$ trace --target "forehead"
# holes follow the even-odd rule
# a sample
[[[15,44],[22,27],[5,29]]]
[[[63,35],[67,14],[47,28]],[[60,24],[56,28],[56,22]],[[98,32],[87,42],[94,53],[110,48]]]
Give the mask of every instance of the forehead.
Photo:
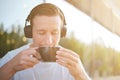
[[[43,25],[50,25],[48,26],[52,25],[55,26],[53,25],[60,26],[62,23],[61,18],[60,17],[56,15],[57,16],[46,16],[36,15],[33,19],[32,24],[34,25],[32,26]]]

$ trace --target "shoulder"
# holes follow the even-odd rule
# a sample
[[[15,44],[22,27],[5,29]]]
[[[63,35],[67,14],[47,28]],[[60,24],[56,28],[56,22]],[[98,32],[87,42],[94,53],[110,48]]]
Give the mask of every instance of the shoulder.
[[[21,51],[30,47],[28,46],[31,44],[28,44],[24,45],[16,49],[10,51],[5,55],[15,56],[16,55]]]
[[[31,44],[28,44],[24,45],[16,49],[10,51],[7,53],[16,53],[17,52],[18,53],[23,50],[29,48],[29,45]]]

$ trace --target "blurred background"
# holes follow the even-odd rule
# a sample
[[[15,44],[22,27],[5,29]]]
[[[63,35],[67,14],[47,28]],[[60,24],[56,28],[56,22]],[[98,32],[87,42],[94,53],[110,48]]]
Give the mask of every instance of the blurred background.
[[[80,58],[86,70],[90,77],[94,80],[120,80],[120,76],[119,78],[120,72],[120,22],[120,0],[0,0],[0,58],[1,58],[9,51],[19,47],[31,41],[30,39],[25,38],[23,30],[25,22],[26,19],[32,8],[41,3],[49,2],[54,4],[61,8],[64,13],[66,19],[67,25],[66,24],[67,30],[67,34],[66,38],[61,39],[60,44],[65,47],[70,49],[76,52],[80,55]]]

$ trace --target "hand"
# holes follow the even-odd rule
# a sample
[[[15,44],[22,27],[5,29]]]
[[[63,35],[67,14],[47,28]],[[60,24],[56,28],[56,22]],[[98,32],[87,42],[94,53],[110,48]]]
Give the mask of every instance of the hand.
[[[40,56],[38,52],[37,53],[36,48],[30,48],[22,51],[12,59],[9,63],[12,64],[12,66],[11,64],[12,68],[15,72],[29,68],[33,67],[35,64],[39,63]]]
[[[72,75],[73,75],[76,80],[88,80],[87,76],[84,69],[79,57],[79,55],[72,51],[64,48],[62,48],[58,51],[57,51],[56,55],[57,53],[56,58],[58,59],[55,61],[63,66],[67,67]]]
[[[37,53],[36,48],[30,48],[25,50],[24,50],[19,53],[12,59],[0,68],[0,76],[1,80],[10,80],[13,75],[18,71],[33,67],[33,66],[39,62],[40,56],[38,52]],[[5,76],[6,75],[8,76]]]

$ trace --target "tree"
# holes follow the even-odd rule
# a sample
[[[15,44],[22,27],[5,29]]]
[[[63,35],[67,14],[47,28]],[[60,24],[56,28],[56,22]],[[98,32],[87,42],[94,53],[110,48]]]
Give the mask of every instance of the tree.
[[[66,37],[67,38],[62,38],[60,42],[60,45],[64,47],[74,51],[78,54],[79,54],[79,55],[81,59],[82,60],[83,60],[82,57],[83,59],[83,54],[84,46],[85,44],[76,39],[73,32],[71,32],[70,36]]]
[[[8,32],[4,30],[4,26],[2,23],[0,26],[0,57],[2,57],[10,50],[12,50],[21,46],[27,43],[28,42],[25,38],[23,34],[19,33],[21,32],[21,28],[20,27],[22,26],[18,25],[16,29],[14,25],[12,25],[12,30],[9,34]]]

